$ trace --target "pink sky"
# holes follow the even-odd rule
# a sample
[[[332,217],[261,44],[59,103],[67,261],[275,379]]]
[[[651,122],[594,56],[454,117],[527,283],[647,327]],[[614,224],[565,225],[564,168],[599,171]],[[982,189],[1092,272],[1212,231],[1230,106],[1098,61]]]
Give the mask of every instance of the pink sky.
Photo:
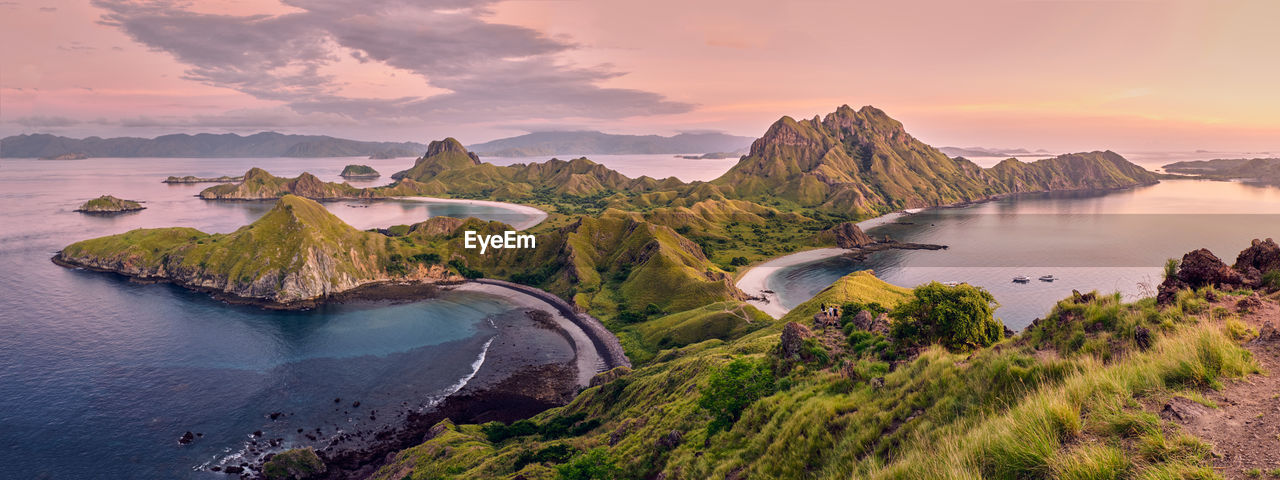
[[[840,104],[875,105],[902,121],[918,138],[935,145],[1044,148],[1055,149],[1280,151],[1280,40],[1280,2],[1123,1],[963,1],[849,2],[831,1],[536,1],[440,0],[432,2],[311,0],[198,2],[109,0],[40,2],[0,0],[0,134],[47,132],[76,137],[271,130],[365,139],[425,141],[451,135],[471,144],[535,129],[596,129],[614,133],[669,133],[709,129],[756,137],[781,115],[804,117],[828,113]]]

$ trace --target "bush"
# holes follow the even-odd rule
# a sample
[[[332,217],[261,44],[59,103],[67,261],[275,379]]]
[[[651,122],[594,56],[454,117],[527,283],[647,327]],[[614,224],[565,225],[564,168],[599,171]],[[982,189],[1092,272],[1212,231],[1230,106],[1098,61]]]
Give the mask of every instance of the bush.
[[[740,256],[731,258],[730,265],[735,266],[744,266],[749,264],[750,262],[746,257]]]
[[[991,294],[984,289],[966,284],[950,287],[934,282],[913,289],[913,298],[897,307],[892,314],[895,320],[892,330],[892,338],[909,345],[925,345],[937,343],[953,351],[959,351],[988,346],[1003,338],[1003,325],[992,317],[997,304]]]
[[[1163,278],[1166,280],[1176,277],[1179,266],[1179,260],[1172,258],[1166,260],[1164,267]]]
[[[757,400],[772,393],[775,386],[775,380],[772,370],[765,362],[736,359],[723,368],[711,374],[709,383],[703,390],[698,402],[699,407],[710,412],[713,418],[708,427],[708,434],[712,435],[717,432],[731,428],[745,409]]]
[[[455,259],[456,260],[450,260],[449,265],[459,272],[459,274],[466,278],[471,279],[480,278],[484,276],[483,272],[476,270],[470,268],[460,261]]]
[[[604,448],[596,448],[584,454],[578,455],[569,463],[558,467],[557,471],[559,480],[612,480],[622,476],[622,472],[617,466]]]

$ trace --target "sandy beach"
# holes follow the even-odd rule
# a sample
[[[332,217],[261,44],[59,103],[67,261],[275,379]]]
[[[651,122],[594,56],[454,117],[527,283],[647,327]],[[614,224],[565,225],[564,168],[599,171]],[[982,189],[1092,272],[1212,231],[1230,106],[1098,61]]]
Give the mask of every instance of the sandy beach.
[[[487,206],[510,210],[523,214],[530,215],[530,219],[510,223],[512,227],[518,230],[524,230],[534,227],[546,219],[548,215],[545,211],[539,209],[531,206],[496,201],[427,197],[402,197],[403,200],[419,201],[427,203],[450,203]]]
[[[737,280],[736,285],[742,291],[753,296],[762,296],[765,300],[751,300],[747,302],[775,318],[782,318],[790,309],[781,304],[776,293],[768,293],[768,280],[772,275],[785,268],[808,263],[844,254],[849,250],[838,248],[817,248],[783,256],[772,259],[751,268]],[[919,212],[923,209],[909,209],[891,213],[856,223],[864,232],[881,225],[892,223],[902,217]]]
[[[592,341],[583,329],[560,313],[554,306],[536,297],[517,290],[497,285],[469,282],[452,288],[456,290],[480,292],[502,297],[507,300],[523,308],[542,310],[552,315],[552,319],[569,337],[572,341],[574,350],[576,354],[575,362],[577,369],[576,381],[581,387],[586,387],[593,376],[604,368],[605,362]]]

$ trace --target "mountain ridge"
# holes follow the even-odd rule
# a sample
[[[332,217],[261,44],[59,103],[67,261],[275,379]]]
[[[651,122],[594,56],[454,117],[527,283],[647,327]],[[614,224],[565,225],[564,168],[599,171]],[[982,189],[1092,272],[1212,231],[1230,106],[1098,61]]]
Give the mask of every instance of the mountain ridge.
[[[37,158],[76,154],[82,154],[91,157],[171,157],[196,158],[281,157],[319,157],[393,155],[422,151],[426,145],[412,142],[376,142],[352,140],[322,135],[307,135],[285,134],[267,131],[244,136],[233,133],[220,134],[202,133],[192,135],[183,133],[158,136],[153,138],[129,137],[117,137],[105,138],[94,136],[79,139],[48,134],[21,134],[0,139],[0,158]]]

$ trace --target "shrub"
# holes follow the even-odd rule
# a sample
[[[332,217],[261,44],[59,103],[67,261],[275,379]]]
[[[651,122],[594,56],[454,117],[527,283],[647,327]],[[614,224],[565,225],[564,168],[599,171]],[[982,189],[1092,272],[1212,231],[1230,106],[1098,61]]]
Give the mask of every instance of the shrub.
[[[992,345],[1003,337],[1003,325],[992,317],[997,304],[991,294],[984,289],[966,284],[950,287],[934,282],[913,289],[913,298],[895,308],[892,315],[895,320],[891,334],[896,340],[912,345],[924,345],[938,343],[954,352]]]
[[[622,472],[604,448],[598,448],[577,456],[569,463],[558,467],[557,471],[559,480],[612,480],[622,476]]]
[[[1163,278],[1166,280],[1176,277],[1179,266],[1179,260],[1172,258],[1166,260],[1164,267]]]
[[[749,264],[750,262],[746,257],[740,256],[731,258],[730,265],[735,266],[744,266]]]
[[[723,368],[711,374],[708,385],[704,388],[698,401],[699,407],[710,412],[713,418],[708,427],[708,434],[712,435],[717,432],[732,427],[744,410],[758,399],[768,395],[774,391],[775,379],[771,369],[765,362],[736,359]]]

